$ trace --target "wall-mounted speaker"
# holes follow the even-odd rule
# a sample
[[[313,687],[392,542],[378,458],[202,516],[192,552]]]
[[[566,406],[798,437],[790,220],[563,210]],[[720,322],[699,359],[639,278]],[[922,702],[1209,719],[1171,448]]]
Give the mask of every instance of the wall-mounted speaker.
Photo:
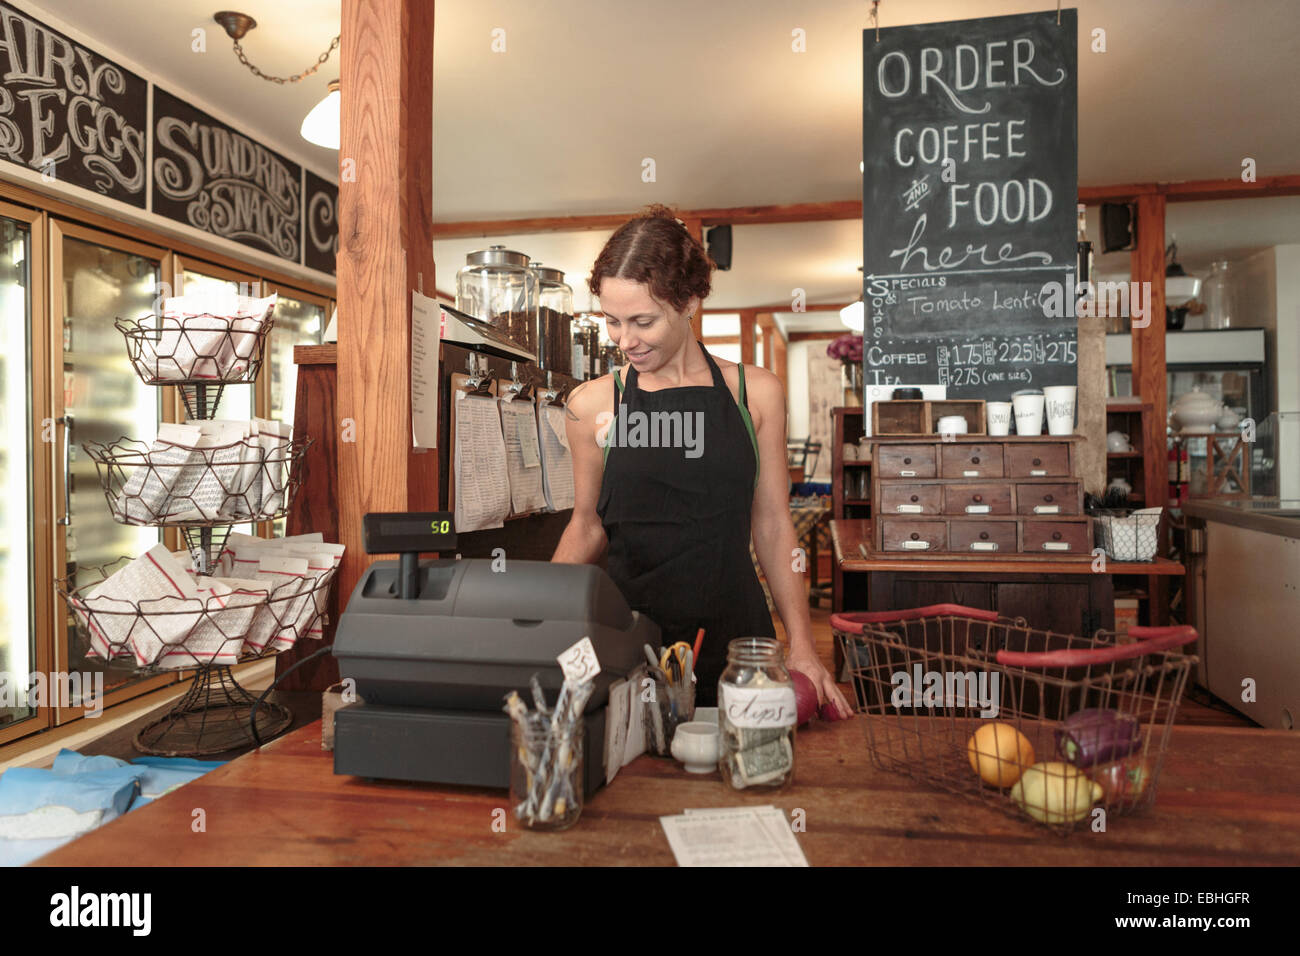
[[[732,250],[732,226],[728,224],[716,226],[709,229],[706,234],[706,249],[709,256],[720,271],[727,271],[731,268]]]
[[[1135,211],[1132,204],[1102,203],[1101,209],[1102,253],[1130,250],[1134,247],[1136,238],[1135,231]]]

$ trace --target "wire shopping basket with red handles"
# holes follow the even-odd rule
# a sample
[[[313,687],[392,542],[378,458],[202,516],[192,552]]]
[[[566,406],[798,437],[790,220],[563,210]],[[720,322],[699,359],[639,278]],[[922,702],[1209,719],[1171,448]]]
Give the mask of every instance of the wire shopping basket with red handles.
[[[951,792],[966,795],[1016,816],[1025,816],[1063,832],[1151,806],[1176,712],[1195,656],[1182,651],[1198,637],[1193,627],[1130,627],[1126,636],[1102,630],[1084,638],[1039,630],[989,611],[944,604],[903,611],[832,614],[831,626],[846,659],[859,712],[881,718],[866,721],[872,763]]]

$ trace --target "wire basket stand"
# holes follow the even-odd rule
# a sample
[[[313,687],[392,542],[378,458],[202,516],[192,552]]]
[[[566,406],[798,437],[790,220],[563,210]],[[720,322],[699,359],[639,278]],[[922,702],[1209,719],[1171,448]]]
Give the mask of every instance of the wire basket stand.
[[[238,683],[231,666],[271,655],[318,629],[334,574],[262,591],[207,591],[207,599],[172,597],[136,602],[94,598],[89,592],[108,576],[108,568],[98,568],[99,581],[57,581],[55,587],[73,614],[81,636],[109,668],[121,665],[117,658],[129,657],[137,675],[193,670],[192,684],[168,712],[138,732],[133,745],[141,753],[164,756],[209,755],[256,743],[249,725],[256,698]],[[235,525],[287,515],[303,477],[304,458],[311,439],[294,439],[269,456],[231,446],[205,449],[198,462],[170,465],[154,463],[147,444],[123,439],[110,445],[82,445],[96,464],[112,516],[120,523],[179,529],[198,576],[212,576],[230,531]],[[148,316],[114,323],[125,338],[128,356],[139,378],[147,385],[177,387],[190,420],[213,420],[227,384],[253,385],[261,368],[274,317],[273,305],[261,320],[245,315]],[[263,702],[257,709],[257,736],[268,740],[291,725],[293,712],[279,703]],[[152,494],[141,493],[156,481]]]
[[[110,668],[128,658],[138,675],[194,670],[193,684],[167,713],[138,732],[135,742],[140,751],[163,756],[215,754],[254,742],[249,717],[255,698],[239,684],[230,667],[272,655],[306,637],[319,636],[333,575],[293,578],[277,586],[268,584],[258,589],[199,590],[200,597],[167,596],[138,601],[95,595],[96,587],[132,559],[124,557],[112,564],[92,570],[95,578],[71,589],[68,581],[56,581],[56,587],[88,638],[86,657],[101,660]],[[273,702],[263,702],[257,710],[258,737],[265,740],[288,727],[292,720],[291,710]]]
[[[160,756],[188,756],[216,754],[256,743],[250,728],[250,714],[257,699],[239,684],[228,665],[202,666],[196,673],[189,690],[164,716],[141,729],[134,740],[136,749],[148,754]],[[265,741],[286,730],[292,722],[292,712],[282,704],[266,701],[258,708],[257,721],[258,736]]]
[[[1091,823],[1099,806],[1108,817],[1138,812],[1153,805],[1173,723],[1195,657],[1181,650],[1197,638],[1192,627],[1130,628],[1126,636],[1102,630],[1084,638],[1041,630],[991,612],[952,605],[939,605],[906,611],[833,614],[832,631],[847,660],[858,712],[868,715],[868,749],[873,765],[980,802],[1015,817],[1032,819],[1064,835]]]

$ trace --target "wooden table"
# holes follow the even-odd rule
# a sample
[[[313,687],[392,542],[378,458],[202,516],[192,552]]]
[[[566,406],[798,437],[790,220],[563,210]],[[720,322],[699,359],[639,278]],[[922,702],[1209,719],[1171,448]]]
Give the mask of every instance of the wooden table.
[[[332,755],[320,750],[320,723],[307,725],[38,860],[46,866],[472,864],[499,865],[674,865],[674,860],[657,818],[688,808],[769,804],[806,813],[806,831],[796,836],[812,865],[1300,865],[1300,736],[1284,731],[1176,726],[1155,807],[1142,815],[1112,819],[1107,833],[1080,831],[1064,839],[1036,825],[871,766],[867,751],[867,721],[884,718],[860,716],[844,723],[811,725],[798,734],[796,784],[778,793],[728,791],[717,776],[693,777],[666,760],[641,757],[589,801],[577,826],[561,834],[521,831],[510,817],[505,832],[493,832],[493,812],[508,807],[505,791],[366,781],[332,774]],[[190,831],[195,807],[206,812],[206,833]]]

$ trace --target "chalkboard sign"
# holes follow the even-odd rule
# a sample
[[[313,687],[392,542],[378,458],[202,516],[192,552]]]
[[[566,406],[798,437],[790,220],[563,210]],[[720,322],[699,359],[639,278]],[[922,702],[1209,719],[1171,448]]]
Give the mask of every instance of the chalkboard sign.
[[[305,194],[304,265],[331,274],[336,273],[337,234],[338,230],[337,215],[338,189],[336,185],[309,171],[305,171]]]
[[[1075,296],[1077,169],[1077,17],[1072,10],[1039,13],[889,28],[864,31],[864,366],[867,384],[935,383],[948,385],[948,396],[1006,400],[1015,389],[1077,382],[1077,326]]]
[[[144,209],[146,203],[147,81],[5,4],[0,5],[0,159],[36,170],[49,179],[69,183]]]
[[[154,147],[153,152],[153,212],[219,236],[299,263],[302,252],[302,168],[154,85],[153,92]]]

